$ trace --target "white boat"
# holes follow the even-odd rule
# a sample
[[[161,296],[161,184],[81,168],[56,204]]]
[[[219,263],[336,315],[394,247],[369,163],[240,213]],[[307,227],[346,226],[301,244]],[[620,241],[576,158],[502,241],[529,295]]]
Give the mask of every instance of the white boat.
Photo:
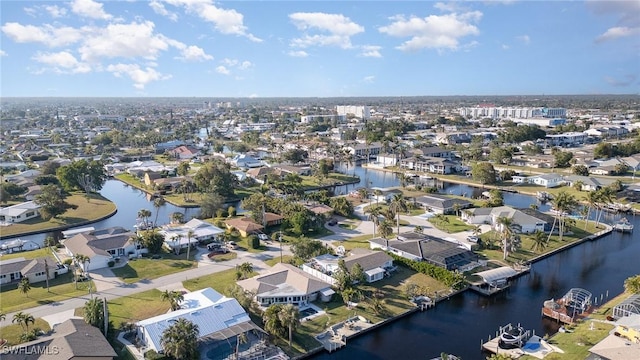
[[[626,218],[623,218],[619,220],[619,221],[612,225],[612,226],[615,231],[624,232],[632,232],[634,227],[634,225],[629,222]]]

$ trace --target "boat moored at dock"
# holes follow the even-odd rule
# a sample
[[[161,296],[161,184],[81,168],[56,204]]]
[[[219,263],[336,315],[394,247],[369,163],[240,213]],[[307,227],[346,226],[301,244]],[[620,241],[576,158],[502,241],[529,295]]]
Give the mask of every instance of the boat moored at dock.
[[[629,222],[627,218],[621,218],[620,220],[612,225],[613,230],[620,232],[632,232],[634,228],[634,225]]]

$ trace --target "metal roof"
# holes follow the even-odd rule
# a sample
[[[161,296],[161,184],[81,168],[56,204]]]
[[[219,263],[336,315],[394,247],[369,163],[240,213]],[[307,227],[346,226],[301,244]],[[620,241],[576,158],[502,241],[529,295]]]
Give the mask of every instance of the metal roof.
[[[517,273],[513,268],[506,266],[498,268],[479,272],[475,274],[483,278],[486,283],[491,283],[499,280],[503,280],[507,279],[516,275]]]

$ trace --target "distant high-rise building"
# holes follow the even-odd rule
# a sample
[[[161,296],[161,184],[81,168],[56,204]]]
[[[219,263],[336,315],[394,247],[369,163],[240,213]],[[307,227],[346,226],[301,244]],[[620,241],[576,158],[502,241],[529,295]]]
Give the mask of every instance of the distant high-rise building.
[[[371,112],[368,106],[341,105],[336,106],[336,111],[338,115],[346,115],[351,114],[355,116],[364,120],[368,120],[371,116]]]

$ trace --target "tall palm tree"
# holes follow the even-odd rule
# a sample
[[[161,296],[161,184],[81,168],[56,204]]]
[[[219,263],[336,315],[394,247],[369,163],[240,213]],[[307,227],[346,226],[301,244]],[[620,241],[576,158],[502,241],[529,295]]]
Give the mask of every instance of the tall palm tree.
[[[498,225],[500,233],[501,233],[503,249],[503,260],[506,260],[508,255],[510,245],[509,243],[513,234],[513,220],[507,217],[501,216],[496,220],[496,224]]]
[[[153,203],[154,209],[155,207],[155,212],[154,227],[157,227],[157,220],[159,215],[159,211],[162,206],[166,203],[165,199],[162,197],[158,197],[154,199]]]
[[[280,312],[284,306],[283,304],[273,304],[267,308],[263,314],[263,318],[264,328],[270,334],[278,336],[282,336],[284,332],[284,328],[280,320],[279,315]]]
[[[140,209],[137,213],[137,217],[143,221],[143,224],[146,230],[147,229],[149,228],[149,221],[148,221],[151,216],[151,211],[147,209]]]
[[[104,304],[102,299],[96,297],[86,302],[83,308],[85,322],[95,327],[100,328],[104,323]]]
[[[162,334],[161,341],[165,355],[167,355],[174,359],[194,360],[199,359],[198,348],[199,326],[183,318],[179,318],[171,325],[164,330]]]
[[[385,239],[389,238],[393,232],[393,226],[391,222],[387,219],[384,219],[378,226],[378,231],[380,235],[381,236]]]
[[[599,190],[597,195],[600,212],[598,216],[597,215],[596,225],[598,225],[600,221],[602,215],[606,206],[612,203],[615,196],[615,192],[609,187],[604,187]]]
[[[170,215],[170,219],[172,223],[179,224],[184,222],[184,214],[180,212],[174,212]]]
[[[461,215],[459,213],[462,207],[459,203],[458,204],[457,202],[453,204],[453,208],[454,212],[456,215],[457,216]]]
[[[191,243],[190,241],[191,239],[195,234],[193,230],[188,230],[187,233],[187,237],[188,241],[187,246],[187,260],[191,259],[190,258],[190,253]]]
[[[360,188],[358,191],[358,196],[362,199],[360,200],[365,201],[369,196],[369,192],[367,188]]]
[[[78,265],[81,265],[84,273],[88,275],[88,267],[87,263],[90,263],[90,258],[83,254],[79,253],[74,255],[74,259]]]
[[[165,290],[165,291],[161,293],[161,299],[162,301],[166,301],[170,303],[171,311],[174,311],[180,309],[180,304],[184,299],[184,297],[181,292],[177,291],[175,291]]]
[[[288,304],[283,306],[281,310],[278,313],[278,317],[280,322],[284,327],[288,328],[289,343],[290,348],[292,344],[292,336],[293,332],[300,322],[299,317],[299,312],[297,307],[291,304]]]
[[[380,221],[379,217],[380,213],[379,208],[374,208],[369,212],[368,219],[373,222],[374,227],[373,232],[373,238],[377,237],[376,236],[376,232],[378,225],[379,227]]]
[[[396,213],[397,219],[396,218],[397,232],[399,235],[400,231],[400,213],[402,212],[406,212],[407,210],[407,203],[402,193],[401,193],[394,195],[394,196],[390,205],[389,208]]]
[[[575,197],[571,194],[565,191],[561,191],[551,200],[552,207],[557,213],[559,217],[559,240],[562,241],[565,230],[566,218],[566,214],[570,213],[577,207],[578,203]]]

